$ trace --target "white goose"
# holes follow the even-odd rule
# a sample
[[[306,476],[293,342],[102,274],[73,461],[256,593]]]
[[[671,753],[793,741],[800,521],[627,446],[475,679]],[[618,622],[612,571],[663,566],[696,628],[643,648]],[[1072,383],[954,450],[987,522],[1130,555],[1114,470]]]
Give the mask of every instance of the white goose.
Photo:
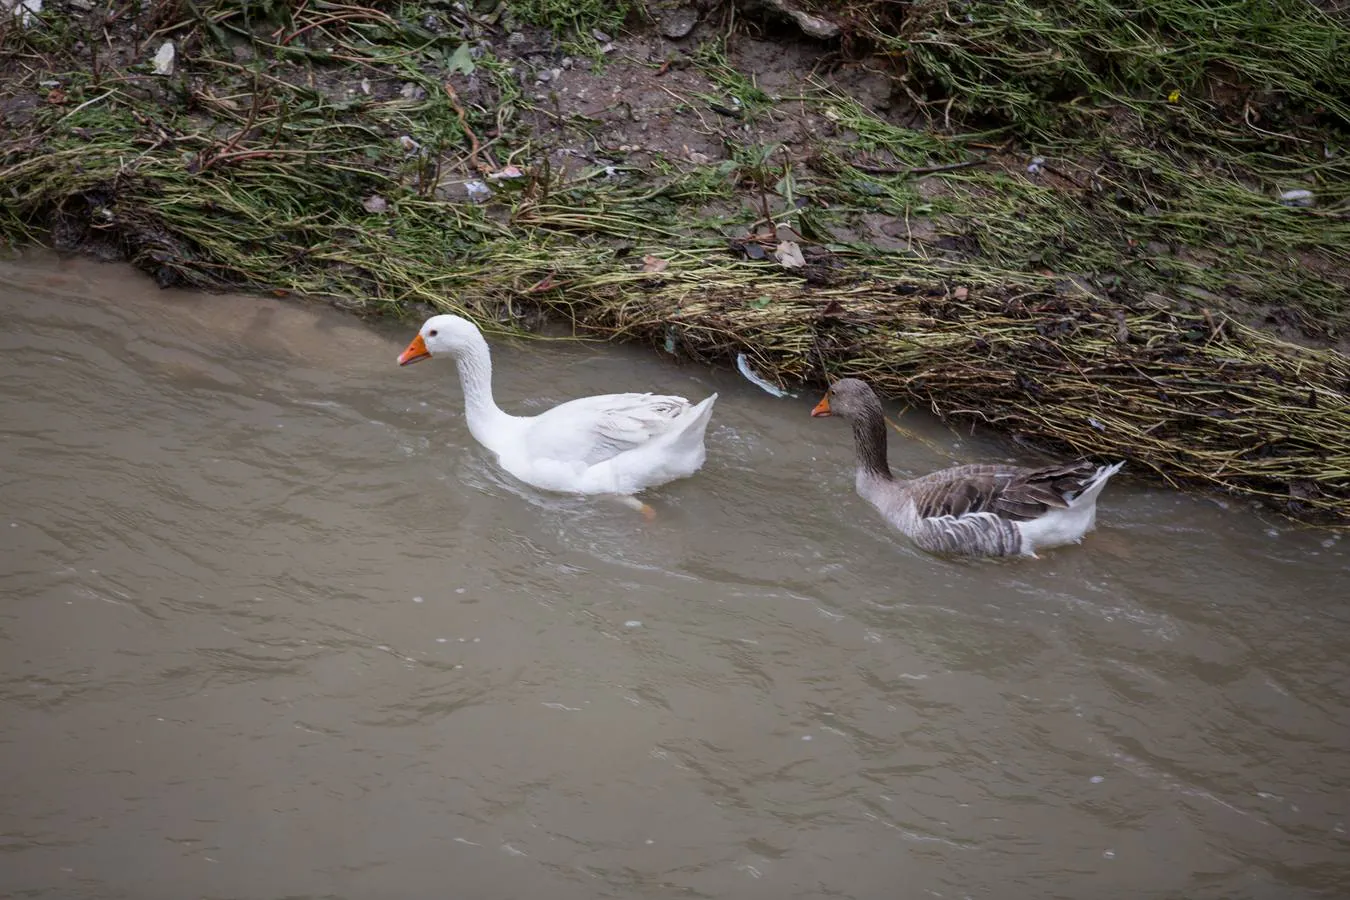
[[[1096,500],[1109,479],[1121,469],[1123,462],[1103,467],[1084,460],[1060,466],[1034,468],[997,464],[960,465],[911,480],[895,480],[887,461],[887,437],[881,404],[870,386],[858,379],[848,378],[836,382],[813,410],[812,416],[840,415],[852,424],[858,461],[855,483],[858,494],[924,551],[939,554],[993,557],[1021,555],[1036,557],[1036,550],[1078,542],[1095,526]]]
[[[631,498],[631,494],[694,474],[706,458],[705,434],[717,393],[692,406],[684,397],[634,393],[589,396],[561,404],[535,416],[513,416],[502,411],[493,399],[491,380],[491,359],[488,344],[475,324],[456,315],[439,315],[428,319],[398,360],[402,367],[437,355],[455,358],[464,395],[466,423],[473,437],[496,456],[501,467],[520,480],[541,489],[566,493],[619,495],[650,517],[651,508]]]

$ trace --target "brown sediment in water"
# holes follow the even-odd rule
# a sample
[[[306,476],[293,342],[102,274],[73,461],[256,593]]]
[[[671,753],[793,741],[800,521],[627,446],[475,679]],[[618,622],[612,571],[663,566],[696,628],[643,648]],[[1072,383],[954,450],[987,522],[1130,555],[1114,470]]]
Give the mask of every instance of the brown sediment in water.
[[[1015,67],[1034,56],[1020,6],[965,4],[976,21],[957,30],[935,2],[888,21],[867,3],[838,13],[846,50],[867,60],[812,72],[830,51],[705,4],[691,37],[673,40],[636,18],[608,51],[589,26],[620,34],[615,22],[531,23],[547,5],[519,3],[498,12],[349,6],[257,20],[240,3],[156,4],[133,17],[48,4],[37,23],[3,25],[7,61],[0,110],[11,136],[0,143],[1,235],[132,261],[163,283],[319,295],[371,313],[456,309],[501,328],[529,328],[536,315],[559,316],[586,333],[641,340],[702,361],[727,362],[743,351],[757,370],[784,383],[817,383],[850,374],[952,419],[985,423],[1047,451],[1124,459],[1177,485],[1208,485],[1260,499],[1302,520],[1350,524],[1350,366],[1344,354],[1350,277],[1336,251],[1350,243],[1350,164],[1330,150],[1346,132],[1347,68],[1322,51],[1348,29],[1309,7],[1279,6],[1269,27],[1285,49],[1263,50],[1245,19],[1215,23],[1232,53],[1168,34],[1199,6],[1176,0],[1136,23],[1173,42],[1171,54],[1138,50],[1135,71],[1101,66],[1077,49],[1036,78]],[[167,39],[177,48],[173,75],[151,75],[148,62]],[[1308,185],[1312,207],[1282,204],[1278,191]],[[1046,0],[1038,14],[1061,29],[1070,11]],[[1124,59],[1104,24],[1076,21],[1101,33],[1102,52]],[[787,269],[774,258],[789,239],[805,265]],[[991,58],[1007,64],[1000,78],[977,77]],[[493,191],[483,204],[467,199],[470,181]]]

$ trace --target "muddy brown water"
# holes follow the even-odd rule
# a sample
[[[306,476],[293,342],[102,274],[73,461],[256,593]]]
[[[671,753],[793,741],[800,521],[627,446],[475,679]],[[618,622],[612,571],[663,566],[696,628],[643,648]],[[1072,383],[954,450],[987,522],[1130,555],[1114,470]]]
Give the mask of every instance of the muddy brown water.
[[[1332,535],[1263,518],[1248,507],[1121,479],[1104,493],[1098,532],[1037,562],[975,563],[936,560],[909,549],[853,493],[847,428],[808,417],[815,395],[775,400],[739,378],[611,346],[495,341],[498,399],[519,411],[621,386],[721,397],[702,473],[649,495],[660,516],[650,525],[617,504],[538,494],[501,475],[466,433],[453,368],[441,360],[401,369],[394,362],[416,326],[368,323],[323,307],[161,290],[123,267],[33,255],[0,263],[0,588],[0,896],[55,898],[1057,898],[1295,898],[1344,896],[1350,885],[1350,554]],[[924,440],[892,441],[891,462],[907,472],[1008,455],[1007,449],[909,414],[901,421]]]

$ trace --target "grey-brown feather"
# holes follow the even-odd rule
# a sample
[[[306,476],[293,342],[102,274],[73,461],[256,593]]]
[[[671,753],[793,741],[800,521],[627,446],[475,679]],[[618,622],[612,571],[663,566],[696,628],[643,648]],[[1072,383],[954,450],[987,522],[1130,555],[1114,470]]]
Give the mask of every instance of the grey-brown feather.
[[[970,556],[1011,556],[1021,553],[1023,540],[1012,521],[984,512],[956,517],[952,516],[922,519],[908,533],[917,546],[930,553]]]
[[[994,464],[978,464],[958,466],[905,482],[905,489],[914,499],[918,513],[923,518],[987,512],[1012,521],[1025,521],[1041,516],[1053,508],[1067,508],[1070,501],[1080,493],[1096,473],[1098,465],[1087,461],[1078,461],[1070,464],[1039,468]]]

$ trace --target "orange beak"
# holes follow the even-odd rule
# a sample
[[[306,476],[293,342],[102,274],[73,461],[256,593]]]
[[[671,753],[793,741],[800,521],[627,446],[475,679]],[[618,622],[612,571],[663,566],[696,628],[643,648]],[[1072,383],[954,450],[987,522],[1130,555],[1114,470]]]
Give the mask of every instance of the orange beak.
[[[399,366],[405,366],[431,357],[420,332],[399,356],[398,360]]]
[[[827,417],[832,415],[829,403],[829,394],[827,393],[812,410],[811,417]]]

